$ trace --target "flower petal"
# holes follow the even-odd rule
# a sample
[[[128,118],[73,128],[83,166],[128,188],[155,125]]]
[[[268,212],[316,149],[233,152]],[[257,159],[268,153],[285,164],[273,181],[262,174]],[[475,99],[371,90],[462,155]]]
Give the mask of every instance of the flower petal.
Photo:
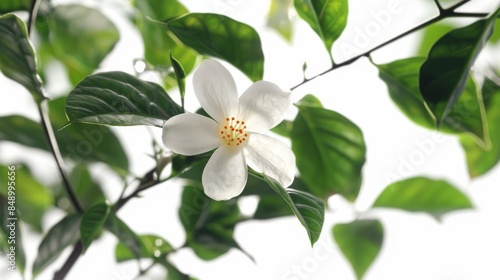
[[[240,108],[239,119],[245,120],[250,131],[265,131],[271,129],[282,121],[286,112],[289,108],[291,104],[291,93],[282,91],[278,86],[273,83],[265,81],[258,81],[248,88],[240,98]]]
[[[263,135],[255,133],[250,133],[248,140],[248,144],[243,148],[246,162],[254,170],[272,178],[279,182],[285,188],[291,185],[294,179],[295,169],[295,156],[291,149],[285,144],[273,138]]]
[[[217,133],[219,128],[219,125],[211,119],[203,116],[191,113],[182,113],[171,118],[164,124],[162,137],[164,146],[176,153],[188,156],[199,154],[212,150],[218,147],[221,143]]]
[[[205,194],[215,200],[228,200],[240,194],[243,190],[246,184],[248,175],[247,171],[247,167],[243,153],[240,151],[222,146],[214,152],[203,171],[202,178],[202,182]]]
[[[198,69],[194,74],[193,79],[194,90],[197,98],[204,110],[219,123],[226,117],[236,117],[238,112],[238,96],[235,81],[227,69],[220,63],[214,60],[207,59],[203,61]]]

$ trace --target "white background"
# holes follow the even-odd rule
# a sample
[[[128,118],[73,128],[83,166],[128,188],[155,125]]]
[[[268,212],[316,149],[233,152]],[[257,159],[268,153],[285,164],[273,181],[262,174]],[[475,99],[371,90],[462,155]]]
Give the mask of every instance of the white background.
[[[171,260],[183,271],[203,280],[256,279],[355,279],[353,271],[332,241],[331,231],[333,224],[350,221],[357,215],[363,218],[380,218],[385,230],[383,247],[378,257],[366,274],[365,279],[451,280],[500,279],[500,223],[498,219],[500,212],[500,167],[473,181],[468,178],[464,154],[457,140],[416,126],[399,111],[389,98],[385,84],[378,77],[377,70],[364,58],[351,65],[323,76],[293,91],[294,102],[310,92],[318,96],[327,108],[340,112],[362,128],[368,148],[361,193],[354,206],[339,197],[330,198],[323,231],[319,242],[311,248],[305,231],[295,217],[241,223],[236,228],[236,239],[255,259],[255,264],[239,251],[233,250],[215,261],[202,262],[187,248],[171,256]],[[265,25],[265,17],[270,1],[228,0],[183,0],[190,11],[222,13],[253,26],[261,36],[265,57],[265,79],[276,83],[285,90],[302,81],[301,65],[307,60],[307,77],[329,68],[328,57],[321,42],[312,30],[294,14],[290,15],[295,23],[293,43],[289,45]],[[364,1],[350,1],[349,26],[333,48],[334,57],[339,63],[357,53],[363,52],[436,15],[437,11],[430,0],[396,0]],[[420,175],[445,179],[456,186],[471,198],[475,210],[456,212],[445,216],[441,223],[424,214],[412,214],[387,210],[367,210],[393,176],[404,178]],[[118,215],[139,234],[153,233],[164,237],[176,247],[184,243],[184,232],[177,216],[182,182],[174,180],[144,192],[142,198],[131,200]],[[137,265],[133,262],[118,264],[114,262],[115,237],[105,233],[78,261],[69,274],[68,279],[133,279],[137,274]],[[121,31],[121,40],[98,71],[120,70],[133,73],[132,59],[141,57],[143,49],[139,35],[124,16],[132,10],[127,1],[82,1],[99,8],[115,22]],[[52,183],[57,176],[54,164],[49,156],[39,151],[22,149],[16,144],[0,143],[1,164],[26,162],[44,182]],[[148,129],[142,127],[115,128],[129,153],[133,174],[141,175],[153,165],[146,155],[151,152]],[[35,107],[28,93],[17,84],[0,75],[0,115],[19,114],[38,119]],[[416,51],[421,33],[417,33],[373,53],[374,62],[383,63],[410,56]],[[119,196],[122,184],[104,165],[97,164],[92,167],[96,179],[103,183],[108,198],[113,201]],[[50,97],[66,93],[69,89],[59,65],[53,65],[54,76],[48,82],[47,87]],[[24,227],[23,231],[29,266],[33,263],[40,238]],[[497,0],[475,0],[463,7],[463,11],[489,12],[498,4]],[[491,55],[481,57],[478,64],[500,65],[498,45],[485,51]],[[239,91],[243,91],[252,83],[236,69],[225,63],[236,79]],[[50,279],[69,254],[68,250],[37,279]],[[55,209],[50,211],[43,223],[45,232],[65,214]],[[387,21],[377,23],[375,15],[387,10],[389,2],[394,2],[398,8]],[[198,106],[189,76],[187,83],[187,108],[194,111]],[[3,256],[0,266],[1,279],[18,279],[18,275],[7,272]],[[250,214],[257,201],[249,198],[241,201],[242,210]],[[143,279],[165,279],[160,268]],[[150,131],[159,139],[162,130],[154,128]],[[463,26],[471,20],[452,20]],[[70,1],[52,0],[54,4],[65,3]],[[367,40],[359,42],[360,31]],[[292,108],[288,117],[293,118],[296,111]],[[158,81],[156,76],[147,76],[149,80]],[[426,142],[427,152],[421,146]]]

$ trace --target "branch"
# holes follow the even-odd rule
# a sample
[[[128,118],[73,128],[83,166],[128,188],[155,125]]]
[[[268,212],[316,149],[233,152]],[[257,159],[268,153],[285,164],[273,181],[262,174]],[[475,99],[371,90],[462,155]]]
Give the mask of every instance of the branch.
[[[48,145],[56,163],[65,189],[71,201],[73,206],[79,213],[83,213],[83,207],[79,202],[77,198],[76,193],[74,192],[69,179],[63,167],[63,160],[51,125],[50,120],[48,116],[46,111],[43,107],[43,101],[37,104],[39,112],[41,118],[41,122],[45,137]]]
[[[363,57],[367,57],[373,52],[385,46],[406,36],[410,34],[434,23],[449,17],[460,17],[466,15],[473,17],[484,16],[488,14],[464,13],[457,13],[453,11],[470,1],[471,0],[463,0],[449,8],[443,9],[439,4],[439,15],[399,35],[369,50],[344,62],[334,65],[330,68],[310,78],[306,78],[300,83],[290,88],[291,92],[292,91],[308,82],[317,78],[323,75],[345,66],[349,65]],[[437,0],[434,1],[438,4]]]
[[[65,279],[66,276],[81,254],[83,250],[83,247],[81,241],[79,240],[76,244],[73,250],[65,263],[61,269],[54,274],[54,276],[53,280],[61,280]]]

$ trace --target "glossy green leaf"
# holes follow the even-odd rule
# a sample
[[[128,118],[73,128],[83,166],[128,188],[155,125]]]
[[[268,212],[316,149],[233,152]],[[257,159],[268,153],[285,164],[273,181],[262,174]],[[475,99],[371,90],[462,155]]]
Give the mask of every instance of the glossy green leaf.
[[[115,235],[123,246],[128,249],[129,252],[137,259],[141,258],[142,254],[142,243],[140,238],[114,213],[109,213],[106,221],[104,225],[106,229]]]
[[[186,244],[193,249],[197,256],[204,260],[212,260],[226,253],[232,248],[241,249],[234,239],[233,236],[235,226],[240,219],[240,212],[235,200],[225,201],[214,201],[207,197],[200,188],[187,186],[182,193],[182,203],[178,213],[182,224],[186,232]]]
[[[193,69],[198,59],[198,54],[189,48],[182,45],[177,41],[173,39],[169,33],[161,26],[151,20],[160,21],[175,18],[188,13],[188,10],[180,3],[176,0],[137,0],[133,3],[139,12],[136,18],[136,25],[141,33],[144,45],[144,56],[147,62],[152,65],[154,69],[164,76],[165,84],[167,88],[177,85],[174,72],[170,68],[172,65],[168,55],[170,52],[182,65],[186,73],[190,73]]]
[[[314,194],[325,199],[330,196],[337,193],[352,201],[357,197],[361,184],[362,178],[361,171],[365,161],[366,148],[361,130],[352,122],[338,113],[322,108],[318,100],[313,95],[308,95],[296,104],[299,110],[298,114],[293,124],[293,128],[291,132],[292,148],[296,156],[297,166],[305,183]]]
[[[110,211],[110,207],[106,202],[101,204],[97,204],[85,211],[82,217],[80,225],[80,234],[81,240],[83,247],[83,254],[86,251],[93,241],[94,239],[102,229],[103,226],[108,217]]]
[[[175,115],[182,113],[182,108],[171,99],[161,86],[151,82],[142,81],[135,77],[123,72],[106,72],[92,75],[87,77],[76,86],[70,93],[66,102],[66,113],[71,123],[80,122],[99,124],[128,126],[133,125],[153,125],[161,127],[166,120]]]
[[[166,261],[160,261],[167,270],[168,271],[166,280],[198,280],[195,278],[191,277],[188,275],[182,272],[176,267],[169,262],[165,260]]]
[[[262,80],[264,71],[264,58],[260,38],[257,32],[250,26],[232,19],[224,15],[203,13],[191,13],[179,18],[168,21],[163,25],[188,47],[192,48],[201,54],[216,57],[225,60],[233,65],[249,77],[252,81]]]
[[[312,29],[316,32],[323,42],[330,56],[331,56],[331,49],[333,44],[340,36],[346,27],[348,15],[348,0],[294,0],[295,8],[300,17],[306,21]]]
[[[25,87],[39,103],[44,98],[44,94],[42,90],[42,83],[37,73],[37,64],[34,50],[29,40],[25,23],[20,18],[13,14],[8,14],[0,17],[0,34],[3,34],[0,38],[0,71],[7,77],[17,82]]]
[[[79,228],[81,219],[81,215],[77,214],[73,214],[67,216],[61,220],[49,230],[42,240],[39,246],[37,256],[33,265],[33,275],[36,276],[57,259],[66,248],[76,243],[80,236]]]
[[[59,5],[54,8],[47,18],[50,30],[49,41],[54,56],[64,64],[68,71],[70,81],[75,85],[86,76],[92,73],[100,65],[103,60],[112,50],[120,38],[118,30],[110,20],[97,9],[77,4],[70,4],[68,5]]]
[[[477,177],[486,173],[492,169],[500,160],[500,86],[490,80],[486,79],[482,88],[483,98],[485,103],[490,137],[491,137],[491,145],[488,147],[479,146],[473,137],[466,135],[461,136],[460,139],[461,144],[465,152],[469,174],[473,178]]]
[[[377,220],[357,220],[350,223],[338,224],[333,227],[333,236],[340,249],[351,265],[358,279],[361,279],[376,258],[382,246],[384,235],[383,225]]]
[[[290,207],[292,211],[306,230],[312,247],[319,238],[324,223],[325,205],[322,200],[306,192],[289,188],[285,189],[276,181],[262,174],[262,177],[276,193],[278,193]]]
[[[438,219],[443,215],[449,212],[473,208],[470,200],[458,189],[444,180],[435,180],[424,177],[415,177],[393,183],[386,187],[376,200],[373,207],[380,207],[393,208],[413,212],[424,212],[429,214]]]
[[[16,207],[20,214],[19,219],[22,220],[31,226],[33,230],[40,232],[42,231],[42,218],[45,213],[53,204],[53,198],[52,194],[47,187],[43,185],[34,177],[26,166],[19,165],[15,165],[15,174],[13,177],[15,181]],[[0,182],[1,186],[8,186],[8,176],[0,176]],[[8,174],[10,169],[6,166],[0,165],[0,174]],[[6,197],[8,193],[8,187],[4,187],[0,189],[0,193]]]
[[[377,65],[380,78],[387,84],[391,98],[394,102],[407,117],[416,123],[424,127],[431,129],[436,129],[435,121],[425,106],[425,103],[420,93],[418,84],[419,78],[419,70],[425,58],[417,57],[404,59],[381,65]],[[485,110],[481,94],[472,78],[469,78],[463,90],[463,92],[444,120],[440,130],[442,132],[454,134],[461,133],[469,133],[475,136],[477,140],[486,143],[490,142],[484,114]]]
[[[451,31],[456,27],[453,25],[441,21],[431,25],[427,27],[422,30],[422,37],[419,41],[419,46],[416,55],[426,57],[434,44],[442,37],[447,33]]]
[[[2,0],[0,3],[0,14],[16,11],[21,10],[28,11],[30,8],[32,1],[30,0]]]
[[[289,16],[290,12],[293,2],[293,0],[272,0],[270,6],[267,17],[267,26],[275,30],[285,39],[289,42],[291,42],[292,38],[293,27],[292,22]]]
[[[173,248],[168,241],[158,236],[154,235],[140,235],[139,238],[141,242],[140,253],[140,258],[156,259],[164,257],[167,254],[173,251]],[[136,255],[131,251],[130,247],[125,245],[121,240],[117,245],[115,249],[115,257],[117,262],[121,262],[136,259]]]
[[[13,203],[13,199],[8,199],[9,195],[5,196],[0,193],[0,216],[2,223],[0,227],[0,250],[5,258],[3,261],[7,268],[11,268],[12,267],[22,275],[24,274],[26,263],[26,259],[21,229],[21,222],[19,214],[15,209],[17,202]],[[5,183],[5,190],[10,187]],[[13,256],[16,260],[10,260]]]
[[[419,84],[422,95],[427,105],[433,114],[439,127],[461,95],[469,77],[470,70],[479,54],[486,43],[492,31],[496,17],[500,12],[500,8],[496,13],[487,19],[483,19],[465,27],[451,31],[437,41],[429,53],[428,58],[421,67]]]
[[[125,151],[116,135],[108,127],[76,123],[62,130],[55,131],[55,135],[62,155],[73,162],[78,163],[93,162],[97,161],[107,163],[122,175],[127,172],[129,163]],[[50,150],[43,135],[41,124],[23,116],[6,116],[0,118],[0,141],[11,141],[28,147],[40,149],[50,152]],[[67,122],[67,118],[64,109],[66,98],[62,97],[49,101],[49,114],[53,128],[62,128]]]
[[[293,123],[292,121],[284,120],[283,121],[273,128],[270,130],[273,132],[284,137],[290,138],[291,136],[291,132],[293,127]]]

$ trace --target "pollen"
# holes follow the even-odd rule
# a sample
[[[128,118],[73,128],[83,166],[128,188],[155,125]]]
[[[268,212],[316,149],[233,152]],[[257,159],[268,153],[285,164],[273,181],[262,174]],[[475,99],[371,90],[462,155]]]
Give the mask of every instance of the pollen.
[[[223,143],[229,146],[240,146],[244,144],[248,137],[248,133],[245,131],[247,127],[245,125],[245,121],[239,120],[234,117],[225,117],[225,123],[221,123],[220,128],[220,135]]]

